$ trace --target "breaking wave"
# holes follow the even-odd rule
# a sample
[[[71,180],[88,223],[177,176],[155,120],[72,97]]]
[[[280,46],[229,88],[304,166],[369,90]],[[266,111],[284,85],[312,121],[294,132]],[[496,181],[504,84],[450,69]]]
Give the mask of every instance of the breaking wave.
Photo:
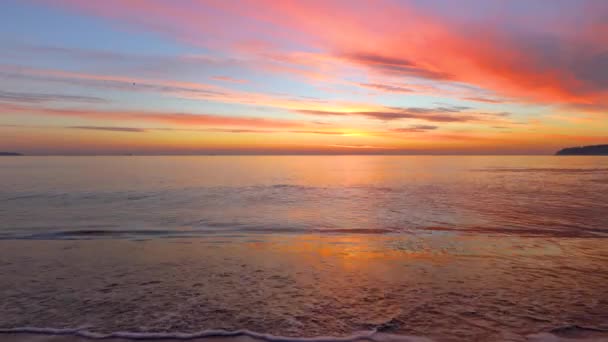
[[[174,229],[170,230],[166,229],[132,229],[128,230],[112,229],[85,229],[46,231],[42,233],[20,233],[18,232],[0,233],[0,240],[80,240],[103,239],[137,239],[160,238],[192,238],[214,236],[228,236],[236,234],[240,235],[245,233],[250,234],[265,234],[269,233],[290,234],[380,234],[399,233],[399,231],[394,229],[372,228],[363,228],[341,229],[329,228],[325,229],[319,228],[301,228],[290,226],[280,226],[270,227],[237,225],[232,228],[223,228],[211,227],[187,230]]]
[[[311,337],[292,337],[280,336],[256,332],[244,329],[232,331],[211,329],[192,333],[184,332],[122,332],[100,333],[87,330],[83,328],[64,328],[18,327],[0,329],[0,334],[12,334],[59,335],[78,337],[93,340],[119,339],[124,340],[191,340],[211,338],[249,337],[258,340],[268,342],[354,342],[364,340],[376,342],[435,342],[436,340],[427,337],[391,334],[382,332],[378,329],[358,332],[342,337],[323,336]],[[522,336],[525,341],[536,342],[547,342],[606,341],[608,337],[608,329],[584,327],[574,325],[555,328],[547,332],[543,332]]]
[[[72,336],[98,340],[116,338],[134,340],[157,340],[161,339],[184,340],[202,339],[216,337],[236,337],[245,336],[264,341],[271,342],[350,342],[362,340],[380,341],[421,342],[429,342],[433,340],[426,338],[400,335],[396,335],[381,333],[376,330],[366,331],[355,333],[349,336],[341,337],[320,336],[318,337],[291,337],[279,336],[255,332],[248,330],[237,330],[233,331],[221,330],[205,330],[193,333],[174,332],[176,333],[162,332],[124,332],[100,333],[89,331],[81,328],[71,329],[42,328],[34,327],[20,327],[16,328],[0,329],[0,333],[15,334],[69,335]]]

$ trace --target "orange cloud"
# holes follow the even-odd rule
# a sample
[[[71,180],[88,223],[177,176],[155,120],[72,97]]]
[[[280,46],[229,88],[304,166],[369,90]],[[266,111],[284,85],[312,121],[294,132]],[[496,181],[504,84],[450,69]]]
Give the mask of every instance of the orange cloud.
[[[20,113],[26,113],[40,115],[71,117],[77,117],[82,119],[101,120],[110,120],[120,122],[155,123],[171,124],[181,126],[229,126],[283,128],[301,127],[306,125],[295,121],[246,117],[233,117],[204,114],[178,113],[159,113],[135,111],[107,111],[91,109],[68,109],[46,108],[0,103],[0,113],[6,115]]]

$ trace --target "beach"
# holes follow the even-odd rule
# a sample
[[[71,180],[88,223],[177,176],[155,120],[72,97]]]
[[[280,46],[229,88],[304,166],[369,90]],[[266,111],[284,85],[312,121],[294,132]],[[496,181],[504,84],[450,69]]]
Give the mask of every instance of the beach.
[[[543,159],[500,157],[340,157],[276,157],[22,158],[5,163],[0,173],[13,181],[0,191],[0,212],[5,219],[0,232],[0,329],[7,331],[77,331],[102,337],[126,331],[131,337],[188,336],[211,330],[252,332],[254,338],[283,336],[286,341],[320,337],[345,338],[359,332],[376,333],[375,339],[414,337],[436,341],[521,341],[602,337],[608,326],[608,255],[606,251],[606,160],[589,158],[563,160],[553,156]],[[76,339],[81,337],[17,335],[1,335],[6,339]],[[47,172],[35,166],[45,164]]]
[[[608,0],[53,0],[0,0],[0,342],[135,342],[608,342]]]

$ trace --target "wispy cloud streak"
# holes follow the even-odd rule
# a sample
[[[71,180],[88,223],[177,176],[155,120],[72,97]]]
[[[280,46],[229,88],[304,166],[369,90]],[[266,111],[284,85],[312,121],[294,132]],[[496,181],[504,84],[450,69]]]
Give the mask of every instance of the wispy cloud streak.
[[[467,112],[468,107],[443,107],[425,108],[417,107],[401,108],[396,107],[392,108],[387,108],[383,111],[362,111],[344,112],[332,111],[310,110],[297,110],[298,113],[320,116],[360,116],[376,120],[389,121],[407,119],[413,119],[431,122],[442,123],[475,122],[487,122],[500,121],[500,117],[508,116],[508,113],[503,112],[499,113],[485,113]]]
[[[0,101],[31,104],[37,104],[53,102],[69,102],[92,103],[104,103],[108,101],[99,97],[78,95],[57,94],[45,93],[17,92],[0,91]]]
[[[161,123],[183,126],[242,126],[265,127],[278,127],[282,128],[295,127],[301,127],[304,125],[296,121],[261,118],[249,117],[233,117],[208,114],[176,113],[154,112],[128,111],[117,111],[90,109],[70,109],[39,107],[5,104],[0,104],[0,114],[6,114],[27,113],[37,115],[42,115],[62,117],[73,117],[82,119],[99,120],[112,120],[118,122]]]

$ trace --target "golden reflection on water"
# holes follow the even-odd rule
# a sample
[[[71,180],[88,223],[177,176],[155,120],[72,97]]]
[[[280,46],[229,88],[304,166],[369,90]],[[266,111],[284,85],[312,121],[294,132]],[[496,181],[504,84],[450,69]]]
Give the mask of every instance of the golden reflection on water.
[[[13,284],[20,284],[16,293],[6,292],[0,308],[26,308],[32,305],[58,307],[67,301],[53,318],[63,320],[71,326],[94,324],[112,331],[127,330],[134,317],[146,316],[160,311],[173,313],[153,318],[158,327],[168,329],[178,323],[180,331],[199,330],[203,327],[244,328],[276,334],[298,336],[341,335],[391,322],[392,332],[436,337],[442,340],[497,340],[503,330],[525,335],[531,331],[544,331],[562,325],[566,319],[592,326],[600,324],[608,306],[607,274],[608,257],[603,239],[522,238],[501,236],[467,236],[442,233],[417,236],[360,234],[246,235],[231,237],[137,241],[115,240],[75,241],[0,241],[3,258],[0,271],[11,276],[0,278],[0,289],[16,288]],[[24,297],[23,293],[44,294],[44,302],[38,303],[35,295]],[[95,305],[95,312],[88,311],[85,323],[79,313]],[[33,319],[44,322],[45,315]],[[55,286],[46,286],[51,280]]]
[[[394,249],[386,246],[389,242],[398,241],[404,242],[409,240],[401,237],[379,237],[372,234],[335,235],[327,234],[310,234],[290,237],[283,237],[271,238],[269,243],[275,243],[277,250],[283,253],[294,253],[302,256],[317,257],[329,257],[347,260],[350,262],[356,262],[374,259],[388,260],[392,259],[409,258],[431,258],[434,253],[430,250],[424,250],[418,247],[405,250]]]

